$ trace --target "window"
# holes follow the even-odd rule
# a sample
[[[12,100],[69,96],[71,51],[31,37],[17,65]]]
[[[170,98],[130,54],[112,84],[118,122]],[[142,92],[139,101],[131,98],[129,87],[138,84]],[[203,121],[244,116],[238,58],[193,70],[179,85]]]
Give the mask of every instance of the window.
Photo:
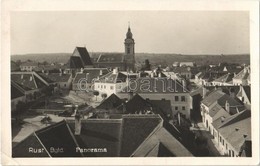
[[[106,87],[106,85],[104,85],[104,90]]]
[[[226,142],[226,151],[228,148],[228,146]]]
[[[185,110],[185,106],[182,106],[182,110]]]
[[[130,54],[130,48],[128,46],[127,50],[127,54]]]
[[[179,101],[179,97],[177,96],[175,96],[175,101]]]
[[[66,87],[66,84],[64,84],[64,87]]]
[[[103,87],[103,85],[101,85],[101,90]]]
[[[220,138],[219,142],[222,142],[222,137],[220,135],[219,140]]]
[[[115,88],[112,86],[110,86],[110,89],[113,90]]]
[[[175,110],[178,110],[178,107],[176,105]]]
[[[222,143],[224,147],[225,142],[224,144],[224,138]]]
[[[184,102],[185,102],[185,96],[181,96],[181,101]]]

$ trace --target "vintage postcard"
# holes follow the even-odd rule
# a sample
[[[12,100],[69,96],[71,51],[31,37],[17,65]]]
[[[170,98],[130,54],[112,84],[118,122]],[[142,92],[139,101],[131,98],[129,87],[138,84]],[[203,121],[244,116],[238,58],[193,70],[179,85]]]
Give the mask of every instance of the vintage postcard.
[[[7,0],[2,2],[1,85],[2,148],[1,152],[3,165],[199,165],[257,165],[259,161],[259,1],[213,1],[209,3],[205,1],[178,2],[174,1],[125,1],[113,0],[108,2],[100,1],[51,1]]]

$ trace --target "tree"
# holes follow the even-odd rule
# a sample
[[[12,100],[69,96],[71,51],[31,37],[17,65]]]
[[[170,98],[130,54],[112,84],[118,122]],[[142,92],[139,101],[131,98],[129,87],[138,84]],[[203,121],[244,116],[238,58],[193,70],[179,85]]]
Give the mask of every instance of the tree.
[[[104,99],[108,96],[106,95],[108,94],[104,93],[100,96]]]
[[[97,99],[97,95],[98,97],[99,93],[98,91],[94,91],[93,94],[94,95],[96,96],[96,101]]]
[[[143,65],[142,70],[151,70],[151,66],[149,60],[147,58],[144,63],[144,67]]]

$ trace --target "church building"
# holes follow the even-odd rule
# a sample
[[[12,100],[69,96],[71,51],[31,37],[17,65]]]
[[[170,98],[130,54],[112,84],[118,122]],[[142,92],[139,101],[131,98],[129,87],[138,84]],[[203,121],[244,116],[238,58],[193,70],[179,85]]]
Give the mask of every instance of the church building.
[[[125,52],[123,53],[109,53],[101,54],[94,63],[94,66],[100,68],[109,68],[111,69],[118,68],[119,71],[135,71],[135,52],[134,48],[135,42],[133,38],[133,34],[132,34],[130,26],[129,26],[126,34],[126,38],[124,42],[125,50]]]

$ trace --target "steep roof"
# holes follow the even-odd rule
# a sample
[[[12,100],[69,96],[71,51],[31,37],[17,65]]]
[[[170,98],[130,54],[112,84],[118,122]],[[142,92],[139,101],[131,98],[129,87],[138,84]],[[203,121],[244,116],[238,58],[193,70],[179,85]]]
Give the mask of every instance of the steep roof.
[[[74,56],[76,50],[77,50],[84,66],[93,65],[93,64],[91,60],[88,52],[86,48],[84,47],[76,47],[74,51],[73,56]]]
[[[239,152],[240,151],[242,146],[246,140],[251,140],[251,111],[247,110],[246,110],[239,113],[229,117],[225,119],[219,127],[218,130],[223,137],[235,148],[235,150]]]
[[[132,92],[141,94],[142,93],[184,93],[189,93],[189,92],[178,80],[174,80],[167,78],[154,78],[146,77],[142,77],[137,79],[133,82],[130,81],[128,86],[123,89],[120,93]]]
[[[125,102],[118,97],[118,96],[113,93],[114,94],[112,94],[107,98],[100,103],[101,104],[96,107],[98,109],[107,109],[105,110],[109,109],[113,109],[119,106],[123,103]]]
[[[42,88],[46,86],[47,84],[46,80],[45,80],[38,75],[37,73],[33,72],[12,72],[11,75],[11,80],[14,82],[26,91],[28,90],[32,90]]]
[[[201,101],[201,103],[206,104],[204,105],[209,106],[215,102],[223,96],[224,96],[224,93],[223,92],[219,90],[216,90],[212,92]]]
[[[96,82],[109,83],[117,83],[126,82],[127,76],[121,73],[122,72],[113,73],[115,72],[111,72],[109,73],[105,75],[104,75],[97,80],[96,81]]]
[[[124,54],[120,53],[108,53],[104,54],[100,54],[100,55],[97,61],[98,63],[102,62],[100,63],[114,63],[123,62],[124,60]]]
[[[71,74],[67,74],[53,73],[46,74],[42,73],[39,74],[39,75],[48,80],[51,82],[68,82],[70,77],[71,77]]]
[[[13,99],[24,96],[23,90],[22,92],[19,88],[16,87],[18,86],[13,85],[16,83],[11,82],[11,99]]]
[[[188,156],[193,156],[179,141],[164,128],[159,128],[153,132],[153,134],[148,137],[139,147],[131,156],[136,157],[170,157],[183,156],[181,157]]]
[[[163,120],[157,115],[122,115],[122,119],[81,119],[81,131],[80,135],[74,135],[75,127],[75,120],[64,120],[60,122],[41,129],[37,131],[16,145],[13,149],[13,156],[18,157],[75,157],[128,157],[132,155],[144,141],[156,133],[156,137],[161,136],[161,143],[172,153],[176,155],[187,154],[180,152],[184,149],[172,148],[173,147],[181,147],[180,143],[176,144],[173,136],[167,132],[163,131]],[[86,149],[105,148],[107,152],[89,152],[82,152],[76,151],[76,147],[78,147]],[[42,148],[46,149],[46,153],[37,153],[33,154],[28,152],[28,148],[32,146],[36,148]],[[162,146],[157,155],[159,156],[168,155],[167,151]],[[58,148],[63,148],[63,152],[59,153],[55,153],[49,150],[51,147]],[[160,128],[162,133],[155,132]]]
[[[232,80],[234,76],[234,73],[228,73],[212,81],[215,82],[226,83],[230,83]]]
[[[122,130],[121,143],[120,156],[122,157],[126,157],[131,155],[141,144],[155,129],[161,121],[163,120],[157,116],[159,115],[148,115],[150,116],[144,115],[124,115],[123,117]]]
[[[243,79],[248,79],[248,78],[250,74],[249,68],[247,67],[243,69],[233,78],[236,79],[243,80],[241,79],[245,80]]]
[[[80,57],[75,56],[71,56],[69,62],[69,67],[73,69],[77,69],[84,68],[84,66],[82,62]]]

